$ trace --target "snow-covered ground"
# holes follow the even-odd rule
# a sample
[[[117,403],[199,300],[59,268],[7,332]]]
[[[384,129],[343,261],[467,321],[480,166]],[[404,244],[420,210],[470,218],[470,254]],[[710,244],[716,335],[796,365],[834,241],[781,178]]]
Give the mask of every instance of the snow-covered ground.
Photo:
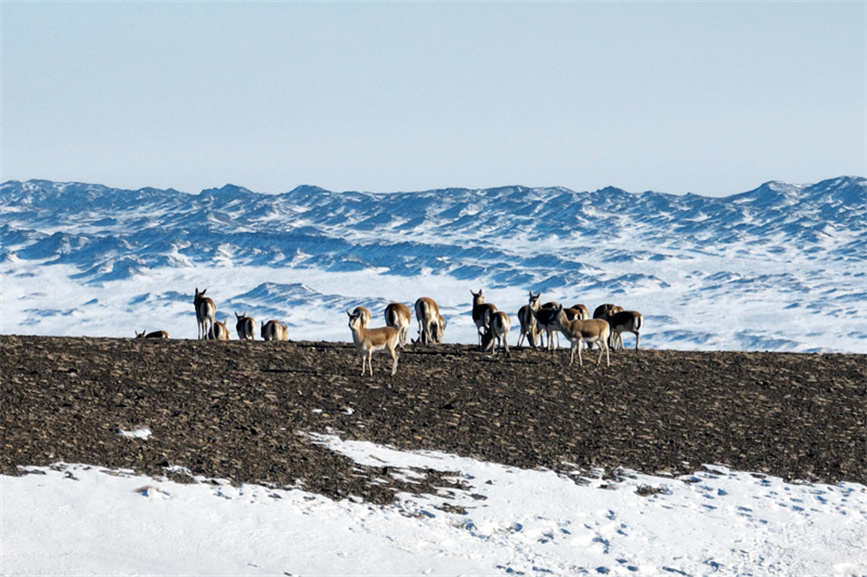
[[[435,452],[407,453],[363,442],[347,442],[331,435],[311,438],[363,464],[392,467],[392,473],[411,479],[417,470],[445,471],[462,489],[445,488],[437,495],[401,495],[394,505],[374,506],[353,498],[335,501],[294,488],[235,486],[216,479],[184,484],[94,467],[60,464],[19,477],[0,477],[2,548],[0,552],[1,575],[367,575],[867,575],[867,487],[857,484],[788,484],[777,478],[709,466],[695,474],[678,478],[629,474],[614,482],[590,476],[566,476],[543,470],[523,470]],[[129,434],[130,442],[147,442],[148,434]]]

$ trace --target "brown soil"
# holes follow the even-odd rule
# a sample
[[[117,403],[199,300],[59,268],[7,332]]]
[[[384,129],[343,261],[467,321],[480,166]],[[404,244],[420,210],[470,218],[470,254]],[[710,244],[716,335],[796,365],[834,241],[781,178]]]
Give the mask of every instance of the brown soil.
[[[509,359],[491,358],[466,345],[413,346],[401,354],[397,375],[391,377],[387,352],[374,355],[375,377],[360,377],[361,362],[352,347],[344,343],[203,342],[183,340],[112,339],[0,336],[0,436],[0,474],[20,474],[20,466],[83,463],[178,478],[165,467],[182,466],[196,475],[283,487],[298,486],[333,497],[357,496],[373,502],[390,502],[395,490],[423,491],[447,482],[431,470],[426,482],[410,487],[390,475],[387,468],[363,467],[312,442],[308,433],[335,433],[342,438],[370,441],[403,449],[437,450],[524,468],[544,467],[566,473],[601,468],[611,474],[621,467],[647,473],[685,474],[712,462],[736,469],[810,481],[867,483],[867,355],[733,352],[617,351],[609,368],[593,366],[596,354],[585,355],[585,367],[570,366],[568,349],[552,353],[516,349]],[[149,440],[125,438],[119,430],[151,429]]]

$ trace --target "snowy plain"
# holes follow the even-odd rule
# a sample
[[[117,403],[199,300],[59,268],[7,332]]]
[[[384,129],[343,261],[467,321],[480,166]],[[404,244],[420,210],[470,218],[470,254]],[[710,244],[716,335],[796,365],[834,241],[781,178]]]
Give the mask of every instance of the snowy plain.
[[[532,290],[543,290],[543,298],[594,305],[613,300],[645,313],[647,329],[641,344],[654,348],[866,352],[865,179],[839,179],[812,186],[774,184],[723,200],[598,191],[597,197],[550,189],[432,192],[399,207],[420,215],[394,220],[386,211],[372,210],[369,196],[301,190],[285,197],[263,197],[235,187],[201,194],[191,207],[172,204],[185,195],[137,191],[126,210],[120,193],[88,186],[6,183],[0,187],[0,333],[132,337],[135,331],[166,329],[176,338],[195,338],[192,289],[206,287],[218,303],[219,320],[244,311],[262,320],[273,317],[289,323],[291,340],[349,340],[344,310],[363,304],[377,314],[391,299],[411,303],[419,296],[435,296],[449,321],[447,342],[474,342],[469,291],[484,288],[489,300],[514,315]],[[0,575],[867,575],[867,486],[802,484],[710,464],[686,477],[638,475],[624,470],[619,480],[512,468],[446,454],[401,452],[392,448],[322,436],[310,438],[363,464],[378,463],[411,479],[416,469],[445,471],[466,490],[444,489],[439,495],[401,495],[394,505],[376,507],[352,498],[336,502],[296,487],[235,486],[223,479],[200,479],[187,485],[83,464],[59,464],[18,477],[0,476]],[[148,443],[150,431],[118,431],[132,443]],[[75,193],[91,195],[86,209],[74,209]],[[37,198],[57,193],[46,206]],[[622,203],[641,205],[630,214]],[[160,197],[143,209],[144,198]]]

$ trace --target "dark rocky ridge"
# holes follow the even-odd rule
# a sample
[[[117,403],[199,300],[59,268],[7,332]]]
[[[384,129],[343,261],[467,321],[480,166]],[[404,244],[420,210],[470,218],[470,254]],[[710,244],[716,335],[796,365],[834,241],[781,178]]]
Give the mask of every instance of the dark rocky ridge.
[[[438,450],[524,468],[544,467],[565,472],[601,467],[610,473],[621,467],[648,473],[689,473],[708,463],[806,481],[867,483],[867,355],[729,352],[624,351],[612,355],[611,368],[594,367],[595,354],[585,356],[585,367],[569,366],[566,348],[553,354],[517,349],[509,359],[490,359],[465,344],[410,348],[402,354],[396,376],[388,376],[388,354],[374,355],[375,377],[360,377],[360,361],[349,343],[286,343],[0,336],[1,473],[20,474],[20,466],[68,462],[129,469],[160,477],[170,465],[185,467],[195,475],[285,487],[301,482],[306,489],[336,498],[355,495],[374,502],[390,502],[395,490],[425,491],[448,482],[432,471],[425,482],[410,486],[393,478],[387,468],[363,467],[314,443],[306,433],[334,433],[345,439],[367,440],[400,448]],[[118,431],[148,428],[153,432],[149,440],[125,438]]]

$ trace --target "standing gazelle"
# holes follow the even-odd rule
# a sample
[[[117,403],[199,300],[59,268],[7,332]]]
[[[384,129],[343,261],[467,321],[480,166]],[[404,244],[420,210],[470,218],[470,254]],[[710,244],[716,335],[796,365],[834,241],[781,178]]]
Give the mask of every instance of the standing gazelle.
[[[509,358],[510,354],[508,343],[508,334],[510,330],[511,321],[507,313],[502,311],[498,311],[492,314],[488,331],[483,336],[483,350],[486,351],[493,349],[492,354],[496,355],[498,346],[503,349],[505,356]]]
[[[264,341],[288,341],[288,326],[276,320],[270,320],[266,323],[262,323],[260,333]]]
[[[519,348],[522,344],[525,336],[532,348],[536,349],[539,332],[539,327],[536,318],[536,313],[541,307],[540,300],[541,292],[535,294],[529,290],[529,303],[521,307],[518,312],[518,317],[521,328],[521,332],[517,344]]]
[[[402,303],[396,302],[391,302],[386,308],[384,313],[386,325],[399,331],[399,347],[405,348],[407,340],[409,328],[411,323],[411,312],[409,308]]]
[[[235,312],[236,320],[236,330],[239,340],[255,340],[257,330],[257,326],[253,318],[249,317],[245,311],[243,315],[239,315]]]
[[[484,349],[483,338],[486,332],[490,330],[490,324],[493,314],[497,311],[497,307],[490,303],[486,303],[482,288],[477,293],[471,290],[473,298],[472,317],[477,328],[480,349]]]
[[[204,296],[207,290],[199,291],[197,287],[195,290],[194,304],[198,326],[198,339],[207,339],[215,321],[216,306],[213,300]]]
[[[398,330],[390,327],[385,327],[370,329],[365,328],[362,324],[362,315],[359,313],[347,311],[349,318],[349,326],[352,332],[354,344],[358,353],[362,358],[362,377],[365,372],[365,366],[369,367],[372,377],[372,353],[381,349],[388,348],[393,360],[391,375],[395,374],[397,368],[399,352],[397,350],[399,335]]]
[[[606,366],[610,368],[610,357],[608,343],[610,330],[608,322],[600,319],[579,320],[579,319],[569,320],[562,306],[560,304],[556,310],[556,322],[560,331],[564,334],[571,343],[570,367],[573,363],[576,349],[578,350],[579,365],[583,367],[582,350],[582,342],[586,341],[591,348],[594,343],[601,349],[596,364],[600,364],[603,349],[606,355]]]
[[[415,303],[415,308],[416,316],[419,326],[419,334],[416,343],[426,344],[441,343],[446,325],[445,319],[441,315],[437,303],[432,299],[428,297],[420,297]]]
[[[611,316],[607,320],[611,329],[610,346],[615,349],[619,348],[624,349],[622,332],[630,332],[636,335],[636,351],[639,347],[640,339],[640,331],[642,327],[643,319],[641,314],[636,311],[620,311]]]
[[[211,340],[231,340],[230,333],[226,325],[229,321],[228,317],[225,322],[215,321],[211,326],[207,338]]]

